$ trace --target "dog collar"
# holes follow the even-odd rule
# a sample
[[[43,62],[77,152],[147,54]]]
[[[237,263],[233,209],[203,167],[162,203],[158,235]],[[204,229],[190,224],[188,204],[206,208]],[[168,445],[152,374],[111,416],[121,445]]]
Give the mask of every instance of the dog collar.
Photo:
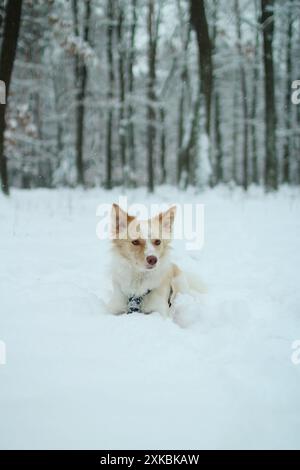
[[[139,296],[134,296],[136,295],[130,296],[128,297],[127,310],[127,314],[138,313],[142,313],[141,310],[141,306],[144,299],[151,291],[152,290],[147,290],[143,295]]]

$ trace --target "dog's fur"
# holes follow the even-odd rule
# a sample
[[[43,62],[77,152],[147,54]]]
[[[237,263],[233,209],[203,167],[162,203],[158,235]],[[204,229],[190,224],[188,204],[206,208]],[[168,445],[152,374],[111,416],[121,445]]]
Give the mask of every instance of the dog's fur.
[[[124,212],[118,205],[114,204],[112,210],[112,277],[113,291],[108,307],[109,311],[114,314],[126,313],[129,296],[143,297],[142,309],[143,313],[159,312],[165,317],[173,313],[172,305],[177,292],[189,292],[188,280],[178,267],[170,259],[170,244],[173,226],[176,213],[176,206],[172,207],[167,211],[147,221],[140,221]],[[158,261],[153,265],[149,264],[148,260],[153,261],[153,257]]]

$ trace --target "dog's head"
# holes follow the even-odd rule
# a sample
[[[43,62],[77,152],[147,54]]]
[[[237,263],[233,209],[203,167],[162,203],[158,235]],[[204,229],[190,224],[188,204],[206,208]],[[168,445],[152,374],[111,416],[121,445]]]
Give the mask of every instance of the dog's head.
[[[168,252],[172,235],[172,231],[176,212],[176,206],[172,207],[167,211],[147,220],[139,220],[123,211],[118,205],[114,204],[112,208],[112,235],[114,248],[118,253],[132,264],[138,271],[148,271],[156,269],[162,261]]]

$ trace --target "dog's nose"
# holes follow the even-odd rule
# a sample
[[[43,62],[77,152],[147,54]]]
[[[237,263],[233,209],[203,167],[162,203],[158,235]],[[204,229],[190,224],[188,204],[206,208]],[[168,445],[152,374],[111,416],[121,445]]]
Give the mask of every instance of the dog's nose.
[[[157,262],[157,257],[153,256],[147,256],[146,260],[149,265],[154,266]]]

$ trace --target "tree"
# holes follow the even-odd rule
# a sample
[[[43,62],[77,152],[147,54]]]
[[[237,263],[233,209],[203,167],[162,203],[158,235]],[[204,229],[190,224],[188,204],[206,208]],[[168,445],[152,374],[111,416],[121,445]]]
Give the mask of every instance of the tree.
[[[224,178],[223,157],[223,142],[221,128],[221,108],[220,99],[221,99],[218,86],[215,78],[214,97],[214,123],[215,145],[215,172],[214,179],[216,184],[223,182]],[[213,23],[212,43],[214,52],[216,52],[217,48],[217,27],[219,2],[218,0],[214,0]]]
[[[208,159],[209,151],[211,116],[211,109],[213,86],[213,76],[212,53],[213,51],[205,9],[204,0],[190,0],[190,12],[191,22],[196,34],[198,50],[198,64],[199,74],[198,97],[195,103],[194,110],[194,116],[191,128],[191,132],[189,142],[190,149],[192,149],[189,159],[189,176],[191,184],[198,183],[198,146],[200,137],[200,161],[203,163],[205,159]],[[199,132],[197,128],[200,128],[200,136]],[[190,158],[192,154],[193,159]]]
[[[154,192],[154,152],[156,140],[156,93],[155,89],[156,83],[156,60],[159,24],[160,21],[159,12],[156,17],[155,3],[151,0],[148,0],[147,28],[148,34],[148,72],[147,95],[147,161],[148,183],[148,192]]]
[[[135,85],[133,68],[134,68],[136,56],[135,45],[137,22],[137,0],[131,0],[131,7],[130,42],[128,58],[128,86],[129,102],[127,111],[128,129],[128,149],[129,157],[130,179],[130,183],[133,187],[136,183],[136,174],[135,176],[136,168],[135,145],[135,128],[133,120],[134,118],[134,107],[132,103],[134,90],[134,85]]]
[[[4,22],[5,3],[5,2],[6,1],[2,0],[0,2],[0,40],[2,37],[2,26]]]
[[[288,184],[290,181],[290,159],[292,151],[292,140],[291,136],[292,130],[292,113],[291,90],[291,85],[293,80],[292,71],[292,47],[293,25],[293,12],[292,8],[293,4],[293,0],[289,0],[287,7],[288,8],[287,15],[287,39],[286,62],[286,82],[285,105],[285,121],[286,133],[284,145],[283,164],[283,182]]]
[[[75,57],[75,71],[76,93],[76,159],[77,179],[77,183],[81,185],[85,185],[84,172],[83,152],[84,150],[84,136],[85,114],[85,105],[86,89],[88,74],[85,57],[81,57],[78,52]],[[91,11],[91,0],[85,0],[85,10],[83,30],[83,41],[88,44],[89,38],[90,21]],[[80,32],[79,24],[78,5],[77,0],[73,0],[74,33],[77,38],[81,37]]]
[[[5,9],[5,20],[0,58],[0,80],[4,82],[6,87],[6,104],[0,104],[0,164],[1,186],[4,193],[8,195],[9,193],[9,187],[6,157],[4,153],[4,137],[6,126],[5,118],[6,113],[12,74],[16,53],[21,19],[22,5],[22,0],[8,0]]]
[[[243,187],[246,191],[248,188],[248,124],[248,94],[245,67],[243,61],[244,60],[243,55],[242,38],[241,17],[239,4],[239,0],[235,0],[236,27],[237,31],[237,45],[239,60],[240,75],[241,89],[242,100],[243,118],[243,172],[242,170],[243,177],[242,179],[243,183]]]
[[[233,83],[233,114],[232,119],[233,123],[232,130],[232,156],[231,175],[232,183],[237,184],[238,182],[238,169],[237,154],[238,148],[237,150],[238,140],[238,128],[239,118],[237,114],[238,104],[238,74],[236,70],[235,72]]]
[[[191,12],[191,23],[196,33],[198,48],[200,80],[201,84],[201,91],[204,96],[206,108],[206,119],[205,117],[206,124],[205,126],[207,135],[210,136],[211,110],[211,106],[213,86],[213,76],[212,53],[212,43],[209,34],[209,29],[205,9],[204,0],[191,0],[190,8]]]
[[[184,15],[181,0],[177,0],[177,9],[179,21],[180,33],[181,51],[179,65],[180,65],[179,76],[180,83],[179,84],[180,90],[178,100],[177,136],[177,156],[176,175],[177,185],[183,187],[187,185],[189,162],[189,151],[188,147],[189,139],[185,138],[185,120],[188,97],[191,93],[188,63],[189,48],[191,35],[191,31],[190,22],[184,21]],[[190,116],[188,116],[188,120],[190,120]]]
[[[125,114],[125,96],[126,88],[125,71],[126,45],[124,39],[124,27],[125,15],[123,2],[119,0],[118,9],[118,24],[117,28],[118,48],[118,63],[119,81],[119,121],[118,125],[119,139],[119,149],[121,157],[121,162],[123,173],[123,183],[126,187],[128,184],[128,171],[126,153],[126,137]]]
[[[257,112],[257,107],[258,99],[257,101],[258,86],[260,66],[259,41],[259,27],[257,23],[255,33],[255,48],[253,69],[252,88],[252,99],[250,116],[251,120],[251,131],[252,153],[252,181],[255,185],[259,183],[258,159],[257,152],[258,152],[256,128],[257,124],[256,120]],[[259,19],[258,8],[258,0],[254,0],[254,4],[255,16],[258,24]]]
[[[114,90],[115,82],[114,62],[113,49],[113,38],[115,15],[114,6],[112,0],[107,0],[107,47],[108,77],[108,89],[107,93],[108,109],[107,119],[106,140],[106,174],[105,185],[106,189],[112,189],[112,167],[113,153],[112,149],[113,121],[114,114],[113,109]]]
[[[261,11],[262,9],[261,23],[263,31],[263,59],[265,75],[264,85],[265,93],[265,173],[264,177],[266,190],[273,190],[277,189],[277,171],[278,165],[276,147],[276,125],[277,121],[276,117],[274,72],[273,49],[274,25],[274,0],[261,0]]]
[[[295,145],[294,149],[296,157],[296,163],[297,173],[296,180],[298,185],[300,185],[300,104],[298,104],[296,110],[296,128],[298,131],[296,134]],[[298,14],[298,23],[297,21],[298,29],[298,37],[297,46],[298,44],[297,50],[298,56],[300,53],[300,18]],[[298,60],[297,65],[298,65],[297,72],[298,72],[298,76],[300,76],[300,65]]]
[[[162,105],[161,103],[159,113],[161,130],[160,128],[160,157],[161,177],[161,181],[160,179],[161,184],[165,184],[167,179],[166,160],[166,124],[165,113],[165,109],[163,103]]]

